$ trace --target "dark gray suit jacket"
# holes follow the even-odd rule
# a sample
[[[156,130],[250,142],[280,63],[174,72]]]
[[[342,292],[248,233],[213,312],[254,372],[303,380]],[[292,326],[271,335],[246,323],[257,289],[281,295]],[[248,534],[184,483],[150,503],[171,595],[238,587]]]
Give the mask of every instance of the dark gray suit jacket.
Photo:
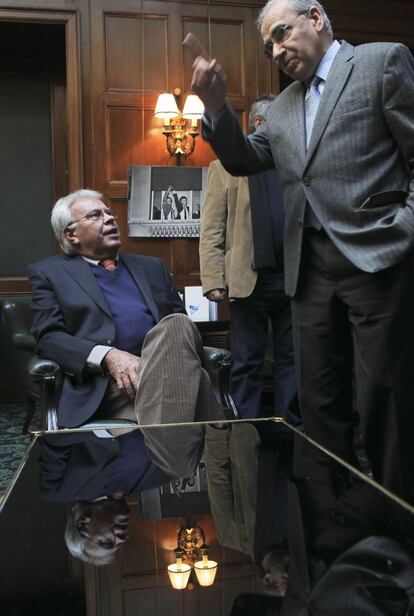
[[[95,413],[103,398],[109,379],[107,374],[88,373],[85,369],[87,358],[94,345],[112,345],[115,338],[115,325],[105,298],[87,262],[80,256],[71,257],[60,255],[45,259],[29,266],[28,272],[33,294],[32,306],[34,317],[32,331],[36,339],[36,351],[43,357],[56,361],[61,367],[65,374],[57,410],[59,426],[69,428],[81,426]],[[120,253],[120,257],[140,290],[156,323],[169,314],[186,312],[164,262],[157,258]]]
[[[204,124],[204,135],[210,142],[226,169],[235,175],[246,175],[276,166],[283,188],[286,214],[284,235],[286,292],[293,296],[296,291],[300,262],[305,206],[309,202],[324,228],[341,253],[364,272],[375,272],[391,266],[404,258],[414,245],[414,61],[409,50],[401,44],[375,43],[354,47],[343,41],[329,73],[320,102],[307,152],[305,148],[304,107],[304,87],[296,81],[283,91],[269,107],[264,125],[246,139],[228,106],[216,121],[213,132]]]

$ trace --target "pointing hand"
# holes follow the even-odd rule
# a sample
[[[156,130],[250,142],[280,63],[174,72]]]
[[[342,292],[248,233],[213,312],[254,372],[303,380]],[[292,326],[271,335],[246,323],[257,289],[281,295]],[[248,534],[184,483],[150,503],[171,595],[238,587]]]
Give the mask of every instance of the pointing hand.
[[[198,39],[192,33],[188,33],[183,42],[185,46],[192,50],[196,57],[193,66],[193,74],[191,86],[192,90],[198,95],[204,104],[206,112],[209,117],[213,122],[225,105],[226,93],[226,77],[221,67],[216,60],[210,57]]]

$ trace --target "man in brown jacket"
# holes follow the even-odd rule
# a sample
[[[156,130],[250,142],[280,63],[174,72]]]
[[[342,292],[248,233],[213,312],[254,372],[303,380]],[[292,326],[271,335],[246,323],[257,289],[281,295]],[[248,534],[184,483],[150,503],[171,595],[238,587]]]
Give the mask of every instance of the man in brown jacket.
[[[234,177],[227,173],[218,160],[210,164],[205,202],[202,209],[200,239],[200,261],[203,292],[212,301],[223,301],[227,292],[230,302],[231,324],[231,345],[234,361],[231,377],[231,392],[242,418],[251,418],[260,416],[262,376],[268,333],[269,318],[272,326],[273,348],[273,375],[275,399],[275,413],[297,423],[297,419],[289,410],[296,401],[296,388],[291,327],[290,302],[284,291],[283,272],[283,230],[284,220],[281,188],[274,170],[248,177]],[[267,107],[275,97],[271,95],[264,95],[253,104],[249,116],[249,129],[252,133],[263,123]]]

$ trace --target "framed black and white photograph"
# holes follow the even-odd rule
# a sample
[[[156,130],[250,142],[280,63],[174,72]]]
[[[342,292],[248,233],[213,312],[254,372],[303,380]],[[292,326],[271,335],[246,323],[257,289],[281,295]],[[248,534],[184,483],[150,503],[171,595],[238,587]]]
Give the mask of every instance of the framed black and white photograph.
[[[128,168],[128,235],[132,237],[198,237],[202,204],[207,177],[208,167],[156,167],[135,165]]]
[[[155,519],[185,517],[210,513],[211,512],[208,494],[206,470],[204,458],[202,458],[193,475],[184,479],[174,479],[169,483],[164,484],[159,487],[144,491],[140,493],[140,511],[142,519]]]

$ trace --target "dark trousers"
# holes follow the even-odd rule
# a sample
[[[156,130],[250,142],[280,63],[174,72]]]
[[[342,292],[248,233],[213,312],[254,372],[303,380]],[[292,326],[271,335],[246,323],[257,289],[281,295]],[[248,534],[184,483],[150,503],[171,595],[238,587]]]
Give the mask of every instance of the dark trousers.
[[[267,341],[269,318],[272,324],[273,342],[273,376],[275,407],[275,414],[282,416],[296,424],[300,420],[288,409],[295,408],[297,394],[294,361],[290,299],[284,292],[283,274],[275,269],[270,268],[260,270],[254,290],[249,297],[235,300],[230,303],[231,324],[231,347],[234,363],[231,373],[231,392],[241,417],[250,419],[260,415],[261,401],[262,375]]]
[[[362,272],[341,255],[324,231],[306,230],[303,248],[302,263],[298,292],[292,303],[295,351],[300,405],[306,433],[353,464],[357,462],[353,451],[354,405],[359,414],[365,448],[375,478],[386,487],[413,502],[414,466],[414,272],[412,255],[393,267],[373,274]]]

